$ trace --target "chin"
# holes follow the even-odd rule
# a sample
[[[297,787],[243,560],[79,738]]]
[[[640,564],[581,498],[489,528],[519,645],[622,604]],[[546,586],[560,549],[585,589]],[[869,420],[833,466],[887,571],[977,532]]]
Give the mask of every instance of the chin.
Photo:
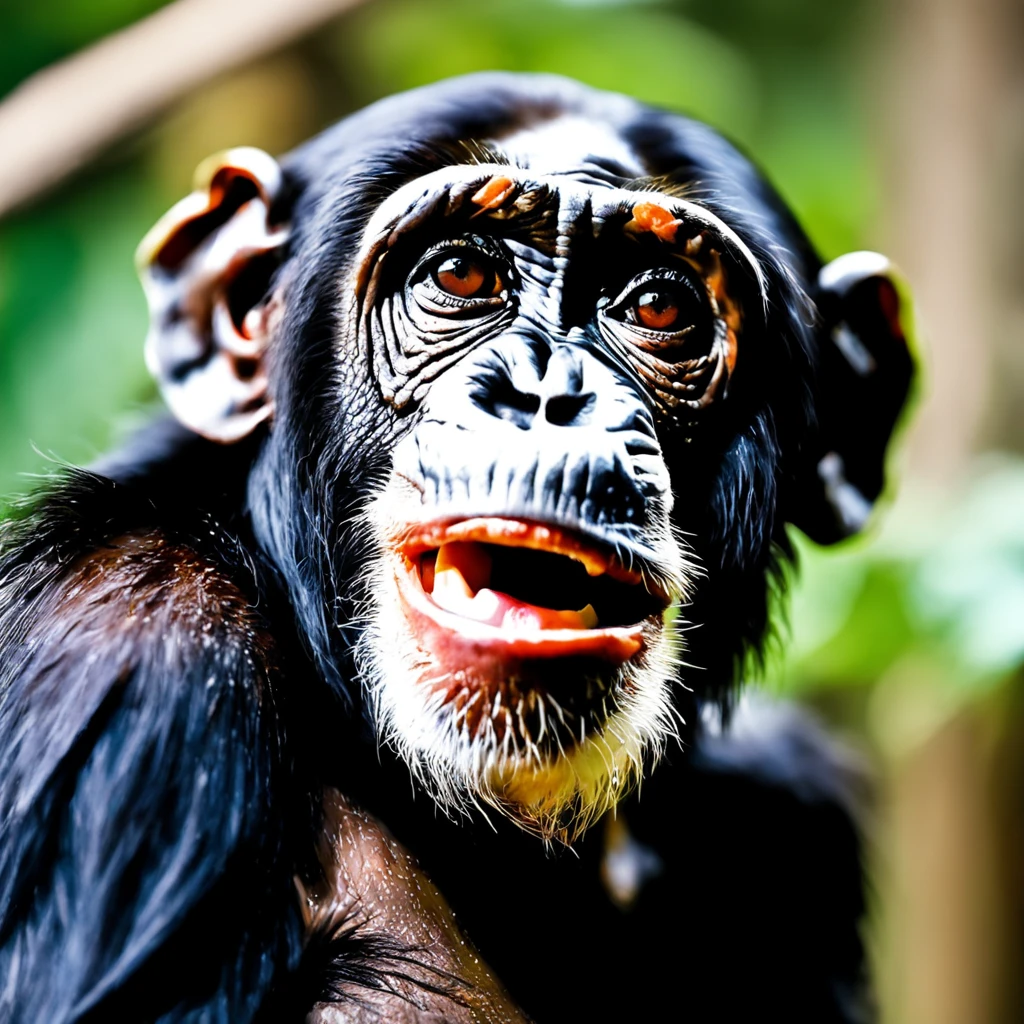
[[[437,514],[409,498],[400,482],[385,489],[369,511],[378,551],[368,582],[369,626],[359,650],[360,665],[382,737],[407,763],[416,778],[449,814],[490,806],[546,840],[572,841],[616,803],[660,756],[680,723],[672,692],[680,665],[679,606],[693,572],[670,528],[652,532],[650,557],[608,539],[607,532],[512,514]]]

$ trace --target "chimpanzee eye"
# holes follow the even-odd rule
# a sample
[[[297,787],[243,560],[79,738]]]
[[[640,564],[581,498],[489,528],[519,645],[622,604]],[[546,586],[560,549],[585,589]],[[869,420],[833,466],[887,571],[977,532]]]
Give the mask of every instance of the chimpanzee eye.
[[[673,330],[680,318],[681,302],[672,289],[663,287],[656,290],[645,291],[638,296],[635,303],[628,312],[635,317],[635,321],[652,330]]]
[[[475,330],[493,327],[497,320],[510,315],[515,309],[513,262],[498,241],[486,237],[474,236],[444,240],[427,250],[412,269],[398,298],[403,315],[410,318],[409,326],[416,337],[433,342],[446,343],[456,337],[467,340],[463,328]]]
[[[434,282],[443,291],[450,295],[464,299],[493,297],[501,291],[502,281],[492,262],[481,253],[464,254],[442,254],[431,271]]]
[[[679,338],[690,333],[709,319],[710,311],[706,296],[686,274],[673,268],[660,268],[646,272],[633,280],[606,309],[606,313],[614,319],[648,332]]]

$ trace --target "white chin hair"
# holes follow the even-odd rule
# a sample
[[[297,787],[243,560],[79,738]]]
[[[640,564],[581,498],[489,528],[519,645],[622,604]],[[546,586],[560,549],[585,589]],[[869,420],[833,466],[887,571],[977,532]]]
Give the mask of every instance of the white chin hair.
[[[614,707],[601,727],[588,730],[581,719],[562,727],[574,735],[574,741],[560,741],[553,753],[543,753],[536,744],[544,735],[524,740],[511,728],[499,739],[489,714],[474,731],[468,728],[464,711],[456,710],[439,666],[418,644],[401,607],[396,583],[386,559],[380,558],[368,583],[369,622],[356,652],[360,673],[377,721],[378,735],[406,761],[416,779],[447,813],[453,816],[487,804],[543,838],[570,843],[618,802],[638,782],[645,767],[657,762],[669,739],[677,736],[678,713],[673,706],[671,688],[680,664],[680,643],[670,615],[661,626],[653,623],[646,627],[644,652],[620,668],[611,687]],[[548,717],[559,713],[557,704],[549,700]]]

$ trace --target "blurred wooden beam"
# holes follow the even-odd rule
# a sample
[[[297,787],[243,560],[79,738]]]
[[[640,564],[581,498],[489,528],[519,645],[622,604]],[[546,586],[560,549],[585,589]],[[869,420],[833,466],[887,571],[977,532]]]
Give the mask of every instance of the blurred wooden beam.
[[[915,292],[925,343],[925,399],[911,423],[908,473],[951,495],[961,486],[979,449],[1011,440],[994,433],[993,398],[1016,382],[997,372],[1000,345],[1020,346],[1012,315],[1015,301],[1003,272],[1011,248],[1003,243],[1004,223],[1020,209],[1014,203],[1019,181],[1004,174],[1016,136],[1008,128],[1020,122],[1019,0],[892,0],[876,7],[879,50],[887,63],[875,77],[875,126],[885,143],[882,220],[888,227],[887,253],[902,266]],[[995,700],[971,704],[925,741],[888,758],[884,780],[889,825],[874,864],[881,878],[882,930],[878,966],[882,984],[882,1019],[897,1024],[1007,1024],[1021,1021],[1019,948],[1013,943],[1022,890],[1020,863],[1001,864],[1001,849],[1010,844],[999,799],[1021,806],[1021,780],[1000,778],[994,726],[1005,712]],[[880,723],[912,715],[921,723],[941,717],[955,685],[911,664],[897,664],[872,697]],[[1009,392],[1006,398],[1020,408],[1020,396]],[[923,671],[916,680],[897,677]]]
[[[358,4],[362,0],[177,0],[147,18],[30,77],[0,104],[0,216],[49,190],[122,137],[148,122],[173,102],[213,77],[283,46]]]
[[[888,88],[878,98],[877,120],[886,138],[883,220],[889,227],[888,253],[906,273],[915,292],[926,349],[925,379],[927,399],[916,412],[910,430],[909,471],[942,484],[954,484],[970,464],[971,457],[990,437],[996,344],[1007,323],[1007,301],[1000,287],[1000,255],[994,243],[1008,204],[999,197],[999,167],[1005,166],[1007,133],[998,129],[1012,117],[1013,39],[1011,12],[1020,0],[896,0],[885,7],[884,27],[889,31],[885,47],[890,65],[883,79]]]

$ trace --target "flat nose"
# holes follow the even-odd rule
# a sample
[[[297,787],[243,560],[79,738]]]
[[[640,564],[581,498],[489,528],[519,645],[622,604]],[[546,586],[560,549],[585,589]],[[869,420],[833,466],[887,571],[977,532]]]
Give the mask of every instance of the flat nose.
[[[557,426],[585,426],[590,422],[597,397],[586,385],[583,358],[569,346],[560,345],[553,348],[540,350],[535,346],[529,359],[515,360],[507,374],[497,374],[491,377],[486,386],[477,393],[477,404],[493,415],[513,423],[524,430],[538,425],[538,420]]]
[[[583,363],[580,354],[567,346],[559,346],[553,352],[540,384],[544,415],[547,422],[559,426],[582,426],[588,423],[596,399],[594,393],[585,388]]]

